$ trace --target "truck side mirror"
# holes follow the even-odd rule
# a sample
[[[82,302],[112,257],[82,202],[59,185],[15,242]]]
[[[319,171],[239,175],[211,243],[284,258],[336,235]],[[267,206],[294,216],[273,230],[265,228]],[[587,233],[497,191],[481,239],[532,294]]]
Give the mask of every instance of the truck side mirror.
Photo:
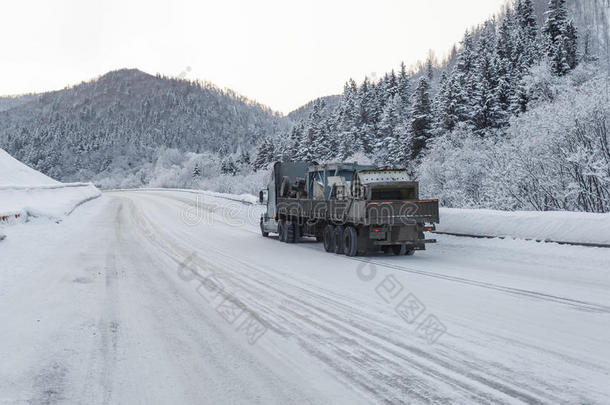
[[[260,204],[266,204],[268,201],[268,190],[261,190],[259,194],[259,200]]]

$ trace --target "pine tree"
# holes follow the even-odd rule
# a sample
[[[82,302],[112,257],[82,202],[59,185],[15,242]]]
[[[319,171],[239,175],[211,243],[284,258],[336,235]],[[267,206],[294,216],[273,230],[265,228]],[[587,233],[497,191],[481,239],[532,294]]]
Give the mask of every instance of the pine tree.
[[[474,38],[470,32],[466,32],[461,44],[462,46],[458,53],[456,66],[453,75],[456,80],[456,95],[459,121],[466,123],[471,123],[474,115],[473,106],[473,102],[476,84],[475,75],[477,63],[477,56]]]
[[[485,23],[478,45],[475,73],[473,76],[474,83],[472,122],[475,130],[480,131],[490,128],[498,128],[505,124],[505,116],[498,100],[498,84],[497,61],[494,48],[495,38],[495,30],[491,23]]]
[[[273,143],[270,138],[264,138],[258,149],[255,159],[252,165],[255,171],[266,168],[269,163],[275,159],[275,148]]]
[[[426,67],[426,76],[429,82],[433,82],[432,81],[434,78],[434,68],[433,61],[431,57],[430,56],[427,60]]]
[[[397,82],[397,93],[399,105],[398,112],[401,118],[404,120],[407,118],[410,107],[411,88],[410,83],[410,79],[406,69],[406,66],[404,62],[401,62],[400,69]]]
[[[519,74],[517,70],[512,70],[509,66],[508,62],[501,58],[497,58],[496,63],[497,81],[496,90],[497,102],[504,115],[510,110],[510,106],[517,86],[515,84]]]
[[[519,55],[519,64],[522,71],[527,70],[540,60],[539,32],[537,20],[532,0],[518,0],[516,8],[516,20],[519,30],[518,29],[517,39],[519,46],[517,52],[521,47]]]
[[[229,174],[234,176],[238,173],[238,169],[236,164],[231,157],[227,157],[222,161],[221,166],[221,173],[224,174]]]
[[[375,126],[376,122],[376,113],[379,107],[376,103],[375,90],[368,78],[365,79],[359,89],[358,94],[359,116],[356,137],[356,143],[354,151],[360,150],[367,154],[371,154],[375,143],[376,134],[376,130]]]
[[[449,76],[445,73],[443,73],[441,78],[439,91],[435,97],[434,106],[434,134],[439,135],[453,131],[457,125],[459,121],[458,94],[459,90],[457,87],[457,83],[453,74]]]
[[[517,87],[512,95],[509,110],[513,115],[518,115],[527,112],[527,106],[530,101],[525,84],[522,79],[518,84]]]
[[[335,129],[337,138],[337,157],[341,160],[345,160],[354,153],[357,148],[357,144],[356,139],[358,131],[357,129],[360,116],[358,97],[358,89],[354,80],[350,79],[344,87],[344,91],[341,100],[337,109]]]
[[[410,141],[410,158],[415,161],[421,156],[422,152],[426,149],[428,142],[432,135],[432,108],[429,94],[430,86],[426,78],[422,76],[413,95],[412,102],[411,117],[408,129]]]
[[[325,106],[325,102],[319,98],[318,100],[314,101],[313,107],[304,127],[297,155],[299,160],[311,161],[318,160],[326,155],[327,149],[326,139],[328,134],[326,134],[322,116]]]
[[[297,156],[300,148],[300,141],[302,136],[303,128],[302,123],[300,123],[292,127],[289,137],[288,146],[286,153],[289,157],[293,158]]]
[[[571,70],[575,69],[578,63],[578,39],[577,30],[573,22],[571,20],[567,25],[565,30],[564,37],[564,46],[566,50],[566,55],[567,63],[570,69]]]
[[[515,86],[514,81],[521,69],[521,60],[525,51],[523,47],[522,39],[519,35],[519,30],[517,20],[518,16],[514,15],[512,9],[509,8],[501,24],[498,34],[496,45],[496,57],[495,61],[496,89],[497,101],[501,110],[505,113],[509,110]],[[522,1],[517,2],[517,9],[522,8]]]
[[[517,47],[518,47],[516,35],[517,29],[514,15],[512,9],[508,8],[500,26],[498,34],[496,50],[498,56],[504,63],[507,69],[511,71],[515,66],[517,62]]]
[[[565,0],[550,0],[549,5],[549,9],[543,31],[545,38],[546,52],[551,64],[552,72],[558,76],[563,76],[576,67],[577,61],[577,32],[572,22],[568,20],[568,15]]]
[[[384,95],[386,100],[392,100],[399,90],[398,85],[398,79],[396,75],[394,70],[392,69],[390,73],[385,77],[384,82]]]
[[[397,126],[399,122],[400,118],[398,110],[400,103],[399,97],[395,96],[387,103],[382,114],[379,126],[379,133],[380,139],[392,138],[394,135],[394,130]]]
[[[198,163],[196,163],[193,170],[192,175],[193,178],[196,179],[200,177],[201,177],[201,170]]]
[[[408,130],[404,124],[400,123],[394,130],[393,136],[386,138],[384,145],[385,149],[380,151],[378,162],[381,166],[385,166],[397,168],[406,166],[408,162],[410,154],[410,146]]]
[[[236,163],[239,165],[249,166],[251,164],[251,160],[249,152],[246,150],[242,150],[240,153],[240,155]]]

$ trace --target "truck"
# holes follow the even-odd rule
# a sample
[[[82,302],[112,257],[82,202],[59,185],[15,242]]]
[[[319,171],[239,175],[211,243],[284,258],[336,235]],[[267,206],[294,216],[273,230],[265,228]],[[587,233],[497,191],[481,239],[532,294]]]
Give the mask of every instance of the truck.
[[[392,253],[396,255],[413,255],[416,250],[425,250],[426,244],[435,243],[436,239],[426,239],[425,232],[435,231],[435,224],[439,223],[439,200],[419,200],[419,183],[411,180],[406,170],[353,163],[277,162],[273,165],[270,181],[266,189],[260,191],[259,200],[266,208],[260,219],[261,236],[268,237],[272,233],[277,234],[281,242],[296,243],[307,236],[323,243],[327,252],[352,256],[363,256],[375,253]]]

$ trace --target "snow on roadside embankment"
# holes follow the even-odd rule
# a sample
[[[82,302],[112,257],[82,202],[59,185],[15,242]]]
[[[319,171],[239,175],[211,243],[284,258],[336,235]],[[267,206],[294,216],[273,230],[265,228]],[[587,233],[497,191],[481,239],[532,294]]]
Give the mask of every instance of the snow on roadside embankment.
[[[602,214],[558,211],[552,212],[518,211],[513,212],[477,209],[459,209],[441,208],[441,223],[436,229],[441,232],[488,237],[507,237],[559,242],[610,245],[610,214]]]
[[[25,221],[29,216],[38,217],[48,217],[56,219],[69,214],[81,204],[101,195],[100,191],[90,183],[59,183],[55,185],[23,186],[0,186],[0,221],[8,223]]]
[[[0,186],[5,185],[59,185],[61,183],[33,169],[14,158],[2,149],[0,149]]]
[[[29,216],[57,219],[69,214],[79,205],[101,195],[100,191],[90,183],[61,183],[29,167],[15,159],[0,148],[0,225],[6,225],[26,221]]]

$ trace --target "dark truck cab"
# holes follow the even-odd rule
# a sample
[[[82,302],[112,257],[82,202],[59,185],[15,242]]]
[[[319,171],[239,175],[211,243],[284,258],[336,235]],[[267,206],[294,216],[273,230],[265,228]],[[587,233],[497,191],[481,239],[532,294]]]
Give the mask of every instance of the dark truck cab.
[[[438,200],[419,200],[419,183],[410,180],[406,171],[398,169],[379,169],[373,166],[365,166],[354,163],[338,163],[321,165],[307,162],[277,163],[273,167],[272,178],[267,189],[260,192],[260,201],[267,205],[267,211],[261,218],[261,231],[264,237],[276,232],[282,242],[295,243],[303,236],[310,236],[324,242],[326,251],[350,256],[363,255],[380,251],[411,255],[416,250],[425,250],[426,243],[435,243],[435,239],[426,239],[424,232],[435,230],[434,224],[439,222]]]

